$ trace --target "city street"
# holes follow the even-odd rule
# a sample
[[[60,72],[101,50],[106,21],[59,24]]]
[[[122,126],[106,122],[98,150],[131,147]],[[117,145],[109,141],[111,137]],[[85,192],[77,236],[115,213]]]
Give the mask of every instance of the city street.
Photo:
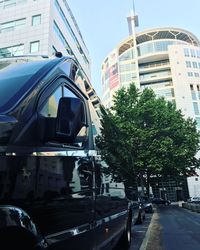
[[[160,218],[159,220],[160,222],[162,233],[162,237],[164,248],[166,250],[178,250],[176,249],[187,250],[191,249],[194,250],[200,250],[200,239],[199,235],[200,227],[200,214],[192,212],[174,205],[165,207],[159,208],[158,211]]]
[[[199,235],[200,225],[200,214],[190,211],[178,206],[177,204],[173,204],[168,206],[161,206],[155,209],[155,211],[150,224],[149,229],[146,235],[141,248],[134,248],[132,249],[149,250],[175,250],[179,249],[184,250],[200,250],[200,239]]]

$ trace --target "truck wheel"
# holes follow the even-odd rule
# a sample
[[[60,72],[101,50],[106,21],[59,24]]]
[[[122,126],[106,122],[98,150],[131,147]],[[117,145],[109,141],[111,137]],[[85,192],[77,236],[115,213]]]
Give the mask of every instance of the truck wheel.
[[[118,246],[122,248],[119,249],[123,248],[125,250],[125,249],[129,249],[131,244],[131,233],[132,229],[131,231],[132,225],[130,218],[127,223],[126,229],[124,231],[120,239]]]

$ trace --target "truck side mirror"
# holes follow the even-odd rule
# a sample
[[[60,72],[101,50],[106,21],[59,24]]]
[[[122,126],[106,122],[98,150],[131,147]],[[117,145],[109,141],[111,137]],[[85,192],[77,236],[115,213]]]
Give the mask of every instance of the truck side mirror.
[[[81,129],[84,126],[86,126],[86,117],[84,105],[82,101],[80,99],[72,97],[62,97],[59,101],[57,117],[56,122],[56,132],[55,137],[62,141],[69,142],[73,142]]]

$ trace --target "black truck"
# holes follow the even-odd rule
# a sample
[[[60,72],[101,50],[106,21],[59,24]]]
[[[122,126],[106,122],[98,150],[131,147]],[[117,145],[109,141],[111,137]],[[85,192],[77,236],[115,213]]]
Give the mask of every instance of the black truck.
[[[81,70],[74,59],[62,56],[59,58],[30,61],[21,61],[17,63],[6,63],[0,67],[0,249],[5,250],[37,250],[41,249],[64,250],[112,249],[119,243],[128,249],[131,239],[132,210],[130,204],[125,195],[123,184],[112,182],[110,176],[104,174],[105,164],[97,152],[94,139],[95,113],[88,97],[74,81]]]

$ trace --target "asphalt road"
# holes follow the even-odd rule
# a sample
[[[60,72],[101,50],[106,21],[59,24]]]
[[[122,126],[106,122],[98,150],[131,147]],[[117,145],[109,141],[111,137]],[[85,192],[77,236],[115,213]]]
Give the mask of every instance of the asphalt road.
[[[169,205],[171,206],[161,207],[157,209],[159,217],[159,222],[161,226],[161,231],[163,247],[166,250],[200,250],[200,214],[187,210],[176,205]]]

